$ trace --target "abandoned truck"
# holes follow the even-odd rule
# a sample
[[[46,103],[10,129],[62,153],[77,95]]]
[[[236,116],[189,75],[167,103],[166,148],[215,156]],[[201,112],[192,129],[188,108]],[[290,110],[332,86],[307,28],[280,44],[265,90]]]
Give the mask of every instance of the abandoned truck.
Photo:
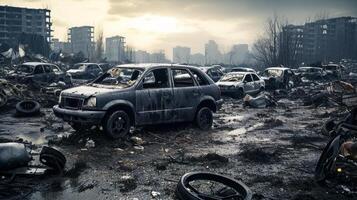
[[[265,89],[265,84],[264,80],[259,77],[256,73],[250,72],[230,72],[223,76],[217,83],[217,84],[220,88],[222,93],[225,94],[230,95],[236,98],[239,98],[244,97],[245,94],[250,94],[262,91]]]
[[[53,110],[56,116],[63,119],[68,122],[75,130],[84,129],[88,129],[94,125],[101,126],[107,135],[113,138],[118,138],[126,136],[129,132],[130,127],[135,126],[163,123],[168,123],[186,121],[194,121],[200,129],[207,130],[212,126],[213,120],[212,113],[218,110],[223,102],[221,98],[220,90],[208,76],[197,68],[183,65],[157,64],[128,64],[115,67],[110,70],[90,83],[86,85],[73,88],[62,91],[59,100],[59,105],[54,106]]]
[[[53,64],[48,63],[36,62],[27,62],[17,66],[15,70],[9,73],[8,77],[7,75],[7,80],[16,82],[17,83],[25,84],[29,84],[34,87],[34,84],[43,85],[47,85],[61,81],[65,83],[67,85],[71,85],[71,76],[65,72],[63,71],[57,66]]]

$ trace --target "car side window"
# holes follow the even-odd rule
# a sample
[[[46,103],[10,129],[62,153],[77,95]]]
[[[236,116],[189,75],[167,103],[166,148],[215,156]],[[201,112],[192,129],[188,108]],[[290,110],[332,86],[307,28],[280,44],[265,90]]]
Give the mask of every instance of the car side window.
[[[200,85],[209,85],[209,83],[205,77],[200,73],[195,70],[190,70],[194,76],[194,77],[199,84]]]
[[[36,66],[34,70],[34,74],[40,74],[44,73],[44,71],[42,65],[37,65],[39,66]]]
[[[189,70],[183,69],[173,69],[172,72],[174,83],[174,87],[191,87],[195,85],[194,82],[194,81],[191,75],[188,71]]]
[[[60,69],[56,66],[50,66],[52,67],[52,71],[55,72],[60,72]]]
[[[161,68],[163,69],[155,69],[146,74],[143,80],[143,89],[156,88],[166,88],[170,87],[168,75],[168,70],[165,68]]]
[[[260,80],[258,76],[254,74],[252,74],[253,80],[255,81],[259,81]]]
[[[253,81],[250,74],[246,74],[245,79],[243,79],[247,82],[252,82]]]
[[[53,72],[51,66],[47,65],[43,65],[45,73],[49,73]]]

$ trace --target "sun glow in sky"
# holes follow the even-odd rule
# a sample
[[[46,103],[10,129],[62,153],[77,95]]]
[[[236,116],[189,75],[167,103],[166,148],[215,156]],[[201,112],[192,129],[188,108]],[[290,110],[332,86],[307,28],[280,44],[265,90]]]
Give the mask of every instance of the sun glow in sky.
[[[192,47],[191,53],[204,53],[204,45],[208,40],[213,39],[219,44],[222,52],[227,52],[233,44],[244,43],[252,44],[263,32],[265,21],[275,13],[294,24],[302,24],[308,19],[313,20],[318,14],[327,13],[328,17],[349,16],[357,16],[357,0],[351,0],[265,0],[0,0],[0,5],[6,5],[35,8],[47,8],[51,10],[51,17],[53,24],[53,36],[62,40],[67,40],[67,29],[73,26],[92,25],[97,31],[102,29],[105,37],[120,35],[126,37],[127,44],[135,49],[146,50],[153,52],[163,49],[169,58],[172,54],[172,48],[178,45]]]

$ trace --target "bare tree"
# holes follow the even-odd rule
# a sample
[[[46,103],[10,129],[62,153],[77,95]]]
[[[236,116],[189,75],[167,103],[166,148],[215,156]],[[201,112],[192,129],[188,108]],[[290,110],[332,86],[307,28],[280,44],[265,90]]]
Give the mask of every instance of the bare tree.
[[[279,37],[280,33],[282,30],[283,25],[282,20],[279,19],[277,15],[273,15],[275,16],[273,18],[269,18],[266,23],[266,29],[264,35],[255,42],[253,46],[253,55],[256,60],[262,64],[267,67],[270,66],[276,66],[280,64],[279,55],[279,44],[280,46]]]

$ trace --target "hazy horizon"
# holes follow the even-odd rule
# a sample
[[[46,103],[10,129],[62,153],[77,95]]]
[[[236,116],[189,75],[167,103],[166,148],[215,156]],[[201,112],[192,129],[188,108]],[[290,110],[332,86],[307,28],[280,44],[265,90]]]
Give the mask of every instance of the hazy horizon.
[[[251,45],[263,33],[265,21],[275,13],[279,16],[286,18],[291,24],[302,24],[308,19],[314,20],[316,16],[325,14],[329,17],[350,16],[356,16],[357,10],[357,1],[353,0],[303,0],[299,1],[289,0],[193,0],[149,0],[103,0],[99,2],[94,0],[20,0],[15,2],[11,0],[0,0],[1,5],[17,6],[35,8],[47,8],[51,10],[51,19],[53,23],[53,37],[66,41],[67,29],[74,26],[90,25],[95,27],[97,32],[102,29],[105,37],[120,35],[126,37],[127,44],[138,50],[145,50],[153,52],[163,49],[167,57],[171,59],[172,55],[172,48],[176,46],[186,46],[191,47],[191,53],[203,53],[205,43],[209,40],[215,40],[220,46],[221,52],[227,52],[232,45],[245,43]]]

